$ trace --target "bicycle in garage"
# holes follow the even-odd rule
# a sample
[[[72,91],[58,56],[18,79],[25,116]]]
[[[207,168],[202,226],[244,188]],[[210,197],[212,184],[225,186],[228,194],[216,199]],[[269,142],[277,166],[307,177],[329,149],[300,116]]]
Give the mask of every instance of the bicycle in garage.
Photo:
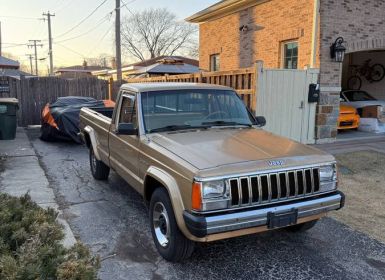
[[[352,70],[350,71],[354,74],[348,79],[348,89],[353,90],[360,90],[362,86],[362,78],[360,77],[363,77],[368,81],[371,83],[376,82],[380,82],[385,76],[385,67],[381,64],[377,63],[372,65],[370,65],[371,61],[371,59],[365,61],[363,65],[349,65],[349,66]]]

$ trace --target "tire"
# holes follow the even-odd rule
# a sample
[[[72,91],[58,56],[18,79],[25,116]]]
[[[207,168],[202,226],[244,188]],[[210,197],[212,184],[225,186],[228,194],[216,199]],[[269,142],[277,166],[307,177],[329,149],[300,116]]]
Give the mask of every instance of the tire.
[[[94,154],[93,148],[91,145],[89,149],[89,154],[90,166],[91,172],[93,176],[96,180],[107,180],[109,175],[110,169],[108,166],[101,161],[97,160]]]
[[[318,221],[319,220],[313,220],[315,221],[311,221],[300,224],[295,225],[287,227],[286,230],[290,231],[291,232],[305,232],[310,229],[314,227]]]
[[[177,224],[171,202],[167,190],[161,187],[155,190],[151,198],[149,210],[150,222],[151,231],[156,248],[161,256],[168,261],[173,262],[178,262],[190,257],[194,250],[195,244],[194,242],[186,238],[180,230]]]
[[[371,77],[371,81],[376,82],[378,82],[382,80],[385,76],[385,67],[381,64],[375,64],[371,66],[372,71],[371,74],[370,79]]]
[[[360,90],[362,85],[362,81],[360,77],[358,76],[353,76],[348,79],[348,83],[347,83],[349,91],[350,90]]]

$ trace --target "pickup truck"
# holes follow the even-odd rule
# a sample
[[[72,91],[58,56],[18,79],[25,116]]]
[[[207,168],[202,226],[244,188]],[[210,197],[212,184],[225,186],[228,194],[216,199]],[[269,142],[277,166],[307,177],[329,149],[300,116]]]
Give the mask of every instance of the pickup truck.
[[[89,149],[90,168],[94,179],[107,180],[111,168],[142,195],[149,209],[149,221],[154,242],[160,255],[168,261],[179,261],[187,258],[192,254],[196,242],[207,242],[282,228],[295,232],[308,230],[329,211],[341,209],[344,205],[344,196],[337,188],[338,181],[336,161],[334,157],[313,147],[307,146],[265,131],[261,128],[266,122],[263,117],[254,117],[233,89],[217,85],[186,83],[143,83],[139,84],[125,84],[121,86],[113,112],[97,112],[89,108],[82,108],[80,115],[80,128],[82,137]]]

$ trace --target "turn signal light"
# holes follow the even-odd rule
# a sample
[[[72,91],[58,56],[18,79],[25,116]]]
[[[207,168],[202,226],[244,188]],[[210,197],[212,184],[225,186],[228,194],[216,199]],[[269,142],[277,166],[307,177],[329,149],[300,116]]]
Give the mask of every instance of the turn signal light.
[[[192,186],[192,209],[197,210],[201,210],[202,208],[202,196],[201,192],[202,186],[200,182],[194,182]]]

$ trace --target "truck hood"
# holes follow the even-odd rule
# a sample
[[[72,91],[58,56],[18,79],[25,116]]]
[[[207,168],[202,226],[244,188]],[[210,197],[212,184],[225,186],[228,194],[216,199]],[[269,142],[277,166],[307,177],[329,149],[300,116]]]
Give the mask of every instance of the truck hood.
[[[313,160],[315,155],[328,155],[319,150],[273,134],[260,129],[250,128],[214,128],[212,129],[197,131],[183,131],[159,133],[150,135],[150,140],[161,146],[189,163],[200,170],[217,168],[222,166],[266,160],[277,159],[292,158],[303,159],[308,156],[312,156]]]

